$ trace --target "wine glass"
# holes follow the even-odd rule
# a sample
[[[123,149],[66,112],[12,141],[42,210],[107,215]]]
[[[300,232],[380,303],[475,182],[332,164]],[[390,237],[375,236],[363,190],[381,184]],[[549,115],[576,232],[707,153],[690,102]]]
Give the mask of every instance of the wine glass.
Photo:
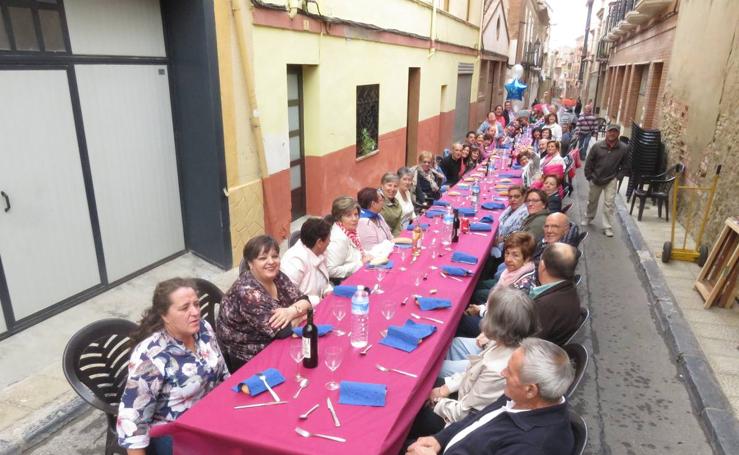
[[[381,294],[385,291],[381,289],[380,284],[383,280],[386,272],[384,266],[378,266],[376,270],[377,274],[376,273],[377,283],[377,287],[374,292],[377,294]]]
[[[388,320],[392,319],[395,313],[396,309],[394,302],[390,301],[386,301],[382,306],[381,312],[383,316],[386,320]]]
[[[300,374],[300,362],[304,359],[303,348],[303,337],[299,337],[291,343],[289,349],[289,354],[292,359],[296,362],[296,381],[300,382],[303,378]]]
[[[332,309],[332,313],[337,320],[337,327],[336,332],[337,336],[341,336],[345,335],[345,332],[339,328],[339,327],[347,312],[347,305],[344,301],[338,300],[333,303]]]
[[[338,369],[342,362],[343,358],[343,352],[340,346],[331,346],[326,349],[324,356],[324,362],[327,367],[331,372],[331,381],[326,383],[326,388],[333,391],[338,389],[339,385],[334,379],[334,373],[336,369]]]

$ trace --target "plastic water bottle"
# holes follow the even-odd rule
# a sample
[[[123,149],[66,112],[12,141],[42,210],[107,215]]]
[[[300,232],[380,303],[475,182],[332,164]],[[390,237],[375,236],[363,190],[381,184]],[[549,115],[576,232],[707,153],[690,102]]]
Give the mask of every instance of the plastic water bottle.
[[[363,348],[368,344],[369,324],[369,295],[364,286],[358,284],[357,289],[352,298],[352,322],[350,343],[355,348]]]
[[[480,191],[481,191],[479,183],[477,179],[476,178],[471,187],[471,201],[473,208],[477,209],[477,205],[479,201]]]
[[[444,231],[445,236],[448,238],[444,241],[442,241],[442,244],[449,245],[451,241],[452,231],[453,227],[454,217],[453,209],[451,205],[448,205],[443,217]]]

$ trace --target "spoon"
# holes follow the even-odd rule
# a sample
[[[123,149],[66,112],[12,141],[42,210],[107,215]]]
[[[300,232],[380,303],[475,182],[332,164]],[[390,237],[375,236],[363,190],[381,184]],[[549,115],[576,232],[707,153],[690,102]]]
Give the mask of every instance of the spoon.
[[[304,420],[306,420],[310,414],[314,411],[319,407],[319,403],[317,403],[311,408],[307,411],[299,416],[299,419]]]
[[[444,322],[444,321],[434,318],[425,316],[421,316],[414,313],[410,313],[411,317],[412,317],[419,320],[422,319],[428,320],[434,322],[441,324],[445,323]]]
[[[373,345],[371,344],[370,344],[365,347],[365,348],[360,351],[360,355],[366,355],[367,353]]]
[[[259,372],[258,377],[263,383],[275,402],[281,401],[279,397],[270,386],[267,381],[265,375]]]
[[[304,388],[308,386],[309,382],[308,378],[302,378],[299,384],[299,388],[296,392],[292,398],[297,399],[300,393]]]
[[[392,368],[388,368],[383,366],[379,364],[376,364],[376,368],[381,371],[386,372],[390,372],[390,371],[394,372],[411,377],[415,378],[419,377],[415,374],[396,369]]]
[[[311,433],[308,431],[299,427],[295,427],[295,431],[302,436],[306,438],[313,436],[334,441],[339,442],[346,442],[346,439],[334,436],[325,435],[316,433]]]

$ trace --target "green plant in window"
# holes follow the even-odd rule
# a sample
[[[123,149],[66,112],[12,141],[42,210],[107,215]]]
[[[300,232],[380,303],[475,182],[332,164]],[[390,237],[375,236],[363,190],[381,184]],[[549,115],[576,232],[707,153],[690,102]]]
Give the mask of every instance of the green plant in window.
[[[359,156],[363,156],[372,152],[376,149],[376,142],[370,135],[367,129],[363,128],[361,132],[361,135],[359,147]]]

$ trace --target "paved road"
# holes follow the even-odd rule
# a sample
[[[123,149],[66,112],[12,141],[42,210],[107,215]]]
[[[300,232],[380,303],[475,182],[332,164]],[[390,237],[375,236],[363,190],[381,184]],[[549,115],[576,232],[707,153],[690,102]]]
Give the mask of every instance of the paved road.
[[[589,305],[592,317],[591,324],[581,335],[579,341],[585,344],[591,354],[591,363],[573,403],[578,412],[586,418],[590,435],[586,453],[602,455],[617,454],[676,454],[695,455],[712,454],[711,449],[691,407],[687,392],[655,321],[645,288],[636,272],[634,260],[622,235],[620,225],[615,223],[616,237],[609,239],[600,234],[598,219],[596,225],[589,228],[590,234],[584,245],[584,254],[579,271],[585,276],[580,289],[583,300]],[[64,428],[42,445],[30,452],[35,455],[58,454],[100,454],[104,452],[105,419],[99,411],[92,411]],[[585,208],[585,180],[579,182],[570,215],[578,221]]]

